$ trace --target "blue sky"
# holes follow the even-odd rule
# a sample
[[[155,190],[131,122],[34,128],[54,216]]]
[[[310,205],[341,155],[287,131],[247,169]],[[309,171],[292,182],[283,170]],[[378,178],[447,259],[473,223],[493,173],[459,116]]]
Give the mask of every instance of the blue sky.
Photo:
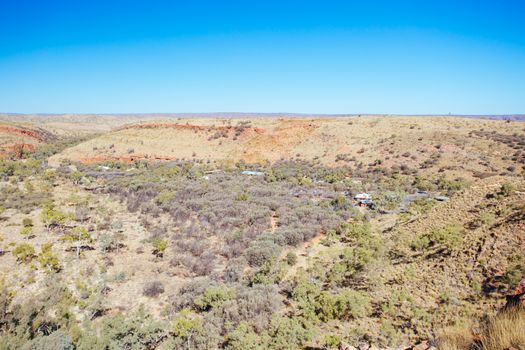
[[[38,113],[259,112],[438,114],[506,114],[525,113],[525,1],[234,1],[47,1],[1,0],[0,5],[0,112]]]

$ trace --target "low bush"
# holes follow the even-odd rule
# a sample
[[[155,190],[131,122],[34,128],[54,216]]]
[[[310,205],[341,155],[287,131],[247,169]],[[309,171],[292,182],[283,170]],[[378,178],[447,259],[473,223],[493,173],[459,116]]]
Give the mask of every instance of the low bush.
[[[212,286],[206,289],[204,293],[196,297],[193,302],[199,309],[206,311],[211,309],[220,307],[226,302],[233,299],[235,296],[235,290],[222,284],[220,285]]]
[[[25,243],[16,246],[12,252],[12,254],[16,257],[19,262],[28,263],[30,263],[35,256],[35,250],[33,246],[29,244]]]
[[[33,231],[33,227],[29,226],[25,226],[21,228],[20,233],[22,235],[28,238],[32,235]]]
[[[276,259],[280,252],[280,247],[272,241],[266,240],[254,242],[246,251],[246,257],[249,264],[253,267],[259,267],[268,262],[270,262]]]
[[[288,265],[293,266],[296,264],[298,259],[296,254],[292,252],[288,252],[286,256],[286,261]]]
[[[159,238],[155,238],[152,243],[153,249],[153,254],[159,257],[162,257],[167,247],[167,242],[164,240]]]
[[[42,268],[49,272],[60,272],[61,268],[60,262],[57,256],[53,253],[52,248],[52,243],[47,243],[42,246],[41,251],[37,258],[37,259],[40,264]]]
[[[450,225],[439,229],[434,230],[427,234],[422,235],[411,243],[412,249],[417,250],[421,250],[436,247],[442,247],[448,250],[455,250],[459,249],[462,245],[463,241],[463,228],[458,225]]]
[[[159,281],[151,281],[146,283],[143,289],[143,295],[150,297],[156,297],[165,292],[164,285]]]

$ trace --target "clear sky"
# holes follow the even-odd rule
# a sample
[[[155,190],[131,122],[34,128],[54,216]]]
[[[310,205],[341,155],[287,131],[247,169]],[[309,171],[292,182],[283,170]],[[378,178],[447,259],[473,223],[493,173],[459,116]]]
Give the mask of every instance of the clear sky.
[[[438,114],[502,114],[525,113],[525,1],[447,1],[284,1],[198,1],[114,1],[82,0],[52,1],[0,0],[0,112],[41,113],[262,112]]]

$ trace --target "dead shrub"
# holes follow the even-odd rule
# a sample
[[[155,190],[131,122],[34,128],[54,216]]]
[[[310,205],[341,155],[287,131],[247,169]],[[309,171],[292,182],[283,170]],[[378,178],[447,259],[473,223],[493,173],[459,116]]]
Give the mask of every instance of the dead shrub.
[[[162,282],[158,281],[152,281],[146,283],[143,289],[143,295],[150,297],[156,297],[163,293],[164,293],[165,290],[163,285]]]

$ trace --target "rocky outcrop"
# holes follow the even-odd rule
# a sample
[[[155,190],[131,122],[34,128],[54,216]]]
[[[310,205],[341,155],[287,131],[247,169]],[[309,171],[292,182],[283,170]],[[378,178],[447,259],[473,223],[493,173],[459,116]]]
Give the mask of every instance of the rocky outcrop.
[[[505,307],[506,309],[514,307],[525,307],[525,278],[523,278],[514,291],[511,295],[507,296],[507,299]]]
[[[40,128],[36,129],[31,129],[22,127],[6,125],[0,125],[0,132],[3,133],[12,134],[27,137],[35,140],[39,142],[46,143],[56,139],[56,136],[46,130]]]
[[[0,155],[11,155],[17,158],[23,158],[26,154],[34,152],[36,148],[35,147],[34,145],[26,143],[13,143],[15,144],[11,144],[3,145],[0,149]]]

